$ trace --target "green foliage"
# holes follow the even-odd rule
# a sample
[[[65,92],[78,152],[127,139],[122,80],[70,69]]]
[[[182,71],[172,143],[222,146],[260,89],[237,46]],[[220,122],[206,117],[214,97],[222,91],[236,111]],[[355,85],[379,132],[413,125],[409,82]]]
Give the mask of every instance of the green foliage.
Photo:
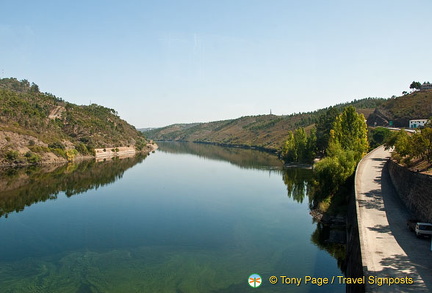
[[[135,146],[135,148],[139,151],[143,150],[143,149],[146,145],[147,142],[146,141],[144,138],[140,138],[136,141]]]
[[[70,149],[65,152],[67,160],[70,162],[74,160],[75,156],[78,155],[78,151],[75,149]]]
[[[329,134],[328,145],[326,151],[327,156],[315,164],[315,179],[317,183],[317,187],[314,194],[314,205],[322,208],[331,206],[333,198],[336,194],[340,194],[341,187],[345,186],[354,173],[358,163],[368,149],[367,129],[364,116],[356,112],[354,107],[350,106],[344,109],[343,112],[336,116]]]
[[[341,149],[347,151],[353,151],[357,162],[367,153],[369,145],[368,141],[368,137],[367,126],[363,114],[357,113],[354,107],[350,106],[346,108],[341,114],[336,117],[333,127],[332,131],[330,133],[330,140],[329,144],[335,144],[340,145]],[[335,155],[330,153],[330,157],[331,156]],[[333,148],[329,148],[330,150]]]
[[[425,160],[432,164],[432,128],[426,127],[417,132],[410,136],[406,131],[402,130],[398,132],[392,134],[388,139],[385,144],[387,148],[394,147],[394,151],[393,158],[402,163],[409,164],[412,159],[417,158]]]
[[[413,81],[410,85],[410,89],[415,89],[420,90],[421,88],[421,83],[419,82]]]
[[[45,153],[50,151],[51,150],[47,147],[36,145],[29,145],[28,147],[32,152],[39,153]]]
[[[330,135],[330,131],[333,127],[336,118],[339,114],[339,112],[335,107],[330,107],[325,113],[321,114],[317,120],[316,124],[317,150],[319,155],[324,156],[329,143]]]
[[[50,148],[50,151],[56,155],[60,157],[66,158],[67,160],[67,155],[65,150],[64,149],[56,148]]]
[[[55,142],[50,144],[49,143],[48,147],[54,149],[59,149],[64,150],[65,148],[65,146],[60,142]]]
[[[36,164],[40,162],[41,158],[38,154],[33,153],[30,151],[25,154],[25,157],[28,163],[32,164]]]
[[[391,135],[391,131],[387,128],[382,127],[378,127],[374,129],[370,129],[368,137],[369,137],[369,140],[370,148],[373,149],[383,144],[388,140]]]
[[[339,186],[343,184],[355,171],[357,163],[357,158],[358,154],[351,150],[344,150],[338,146],[333,146],[332,153],[333,151],[333,156],[326,157],[320,161],[315,165],[316,178],[320,184],[320,189],[321,193],[326,195],[333,194],[338,190]]]
[[[396,152],[401,156],[404,157],[412,153],[412,147],[409,135],[406,131],[402,129],[400,131],[392,133],[392,134],[388,139],[385,144],[387,148],[394,147]]]
[[[282,150],[282,155],[283,159],[287,162],[294,162],[311,163],[315,155],[316,137],[314,129],[308,136],[303,127],[299,128],[294,131],[289,131],[287,140],[286,140]]]
[[[91,153],[90,152],[86,145],[84,143],[80,142],[76,144],[75,145],[75,149],[80,153],[83,155],[87,155]]]
[[[5,153],[5,158],[10,161],[14,161],[18,159],[19,157],[19,153],[18,151],[10,150]]]

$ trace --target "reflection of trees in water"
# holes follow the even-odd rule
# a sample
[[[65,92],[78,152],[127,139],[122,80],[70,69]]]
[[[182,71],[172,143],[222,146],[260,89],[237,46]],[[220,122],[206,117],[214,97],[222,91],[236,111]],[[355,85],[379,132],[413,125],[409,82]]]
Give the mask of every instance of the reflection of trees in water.
[[[321,249],[326,251],[337,260],[338,267],[344,272],[345,270],[346,249],[345,240],[345,226],[342,225],[338,227],[334,225],[332,226],[325,225],[321,222],[317,222],[316,229],[311,236],[311,241]],[[309,169],[295,168],[287,168],[283,170],[283,180],[286,186],[287,186],[288,196],[297,202],[302,203],[307,195],[309,203],[310,205],[313,200],[313,195],[314,191],[313,186],[313,171]]]
[[[301,168],[287,168],[283,170],[283,180],[286,186],[287,186],[288,196],[297,202],[302,203],[305,197],[308,196],[310,202],[311,200],[313,176],[313,171],[309,169]]]
[[[145,159],[145,155],[139,155],[132,158],[126,158],[121,160],[117,159],[97,163],[93,160],[89,160],[78,163],[59,166],[33,166],[22,168],[17,168],[0,170],[0,217],[6,217],[10,213],[23,211],[25,207],[35,203],[57,198],[57,196],[60,192],[64,192],[69,197],[76,194],[82,193],[88,190],[98,188],[111,183],[121,178],[126,170],[141,162]]]
[[[160,151],[168,153],[183,154],[192,154],[204,158],[222,161],[227,161],[242,168],[253,169],[281,169],[283,164],[279,158],[274,154],[253,149],[248,149],[232,147],[226,147],[210,144],[186,142],[158,142],[159,150]]]
[[[340,268],[342,272],[346,272],[346,245],[340,241],[341,236],[345,235],[345,227],[332,227],[325,225],[321,223],[317,223],[316,230],[312,233],[311,237],[311,241],[317,246],[321,249],[326,251],[333,257],[337,260],[338,267]],[[340,235],[338,238],[338,234]]]

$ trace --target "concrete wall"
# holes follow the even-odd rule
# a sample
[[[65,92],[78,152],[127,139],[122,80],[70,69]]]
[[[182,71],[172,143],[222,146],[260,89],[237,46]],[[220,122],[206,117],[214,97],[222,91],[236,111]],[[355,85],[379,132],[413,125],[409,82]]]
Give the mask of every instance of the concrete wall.
[[[358,278],[364,276],[363,271],[362,259],[360,245],[359,235],[359,231],[357,219],[356,202],[355,194],[354,189],[350,194],[349,199],[347,215],[346,228],[347,235],[346,256],[346,267],[345,276],[351,278]],[[361,293],[365,292],[365,285],[346,285],[346,293]]]
[[[414,217],[422,221],[431,222],[432,224],[432,176],[411,171],[390,160],[388,165],[390,177],[394,186],[400,197],[413,214]]]

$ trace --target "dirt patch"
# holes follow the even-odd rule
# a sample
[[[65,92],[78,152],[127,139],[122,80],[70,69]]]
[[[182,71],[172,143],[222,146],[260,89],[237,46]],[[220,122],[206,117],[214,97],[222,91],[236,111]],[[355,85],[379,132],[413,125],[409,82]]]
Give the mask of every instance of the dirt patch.
[[[62,117],[62,113],[66,111],[66,108],[62,106],[57,106],[52,110],[51,111],[48,117],[48,118],[53,120],[54,119],[61,119]]]

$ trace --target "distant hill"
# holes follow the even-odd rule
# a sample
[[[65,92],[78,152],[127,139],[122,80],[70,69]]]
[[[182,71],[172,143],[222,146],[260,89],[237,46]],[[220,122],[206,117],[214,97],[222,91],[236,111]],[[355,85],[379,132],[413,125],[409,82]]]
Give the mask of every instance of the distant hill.
[[[369,116],[367,122],[369,126],[390,126],[390,124],[396,127],[403,127],[407,128],[409,125],[409,120],[418,119],[427,119],[432,117],[432,90],[424,90],[422,91],[416,91],[412,93],[398,97],[389,99],[376,108],[374,112]]]
[[[174,124],[166,127],[145,131],[144,134],[151,139],[165,141],[183,141],[207,143],[213,143],[223,145],[260,148],[272,151],[276,151],[281,147],[287,136],[287,132],[300,127],[311,128],[319,116],[327,110],[327,108],[311,112],[294,114],[285,116],[270,115],[248,116],[235,119],[203,123],[181,124]],[[350,105],[354,106],[367,117],[373,112],[375,108],[384,103],[386,99],[374,98],[369,98],[358,100],[348,103],[336,105],[335,107],[340,108]]]
[[[120,118],[115,110],[94,104],[86,106],[79,106],[65,101],[49,93],[41,93],[37,85],[26,80],[19,81],[14,78],[0,79],[0,165],[36,163],[40,161],[63,161],[70,156],[81,155],[92,155],[95,148],[112,148],[120,146],[134,146],[141,149],[147,142],[141,132],[137,131],[135,127]]]

